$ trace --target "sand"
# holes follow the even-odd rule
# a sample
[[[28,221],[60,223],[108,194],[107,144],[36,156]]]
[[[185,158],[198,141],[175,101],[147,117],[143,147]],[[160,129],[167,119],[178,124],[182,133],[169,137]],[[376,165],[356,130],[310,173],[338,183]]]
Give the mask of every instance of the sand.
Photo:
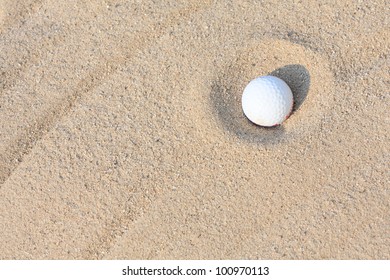
[[[390,259],[389,88],[389,7],[385,1],[219,1],[128,1],[28,0],[20,1],[0,0],[0,259]],[[240,99],[244,87],[253,78],[270,73],[284,79],[293,90],[295,102],[293,115],[280,127],[267,129],[253,125],[242,114]]]

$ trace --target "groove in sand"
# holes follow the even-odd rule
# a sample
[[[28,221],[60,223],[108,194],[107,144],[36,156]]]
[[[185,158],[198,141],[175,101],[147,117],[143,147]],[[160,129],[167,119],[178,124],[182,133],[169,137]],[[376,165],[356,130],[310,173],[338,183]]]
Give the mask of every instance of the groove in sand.
[[[194,2],[187,7],[171,13],[166,17],[165,21],[156,23],[151,28],[155,32],[143,36],[141,35],[131,42],[131,46],[126,44],[118,46],[118,51],[119,55],[105,61],[102,66],[99,66],[90,72],[87,77],[83,78],[71,92],[57,104],[53,104],[52,109],[45,115],[39,118],[34,126],[30,126],[20,137],[14,141],[12,145],[6,147],[4,157],[15,159],[11,162],[3,160],[6,163],[0,167],[0,185],[2,185],[22,161],[25,156],[30,153],[37,141],[44,137],[61,119],[68,114],[82,96],[94,89],[107,79],[121,66],[130,60],[133,55],[150,45],[161,36],[172,26],[184,21],[192,14],[209,6],[211,2],[206,2],[202,3]]]

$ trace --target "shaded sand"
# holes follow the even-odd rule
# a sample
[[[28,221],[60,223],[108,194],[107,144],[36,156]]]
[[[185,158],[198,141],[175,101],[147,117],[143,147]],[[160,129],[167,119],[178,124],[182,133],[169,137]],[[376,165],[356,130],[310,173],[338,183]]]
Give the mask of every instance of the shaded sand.
[[[227,259],[257,258],[262,259],[390,259],[389,92],[389,10],[384,1],[361,2],[357,1],[303,1],[292,4],[275,4],[271,1],[163,1],[76,1],[32,0],[12,5],[10,0],[0,0],[0,249],[0,259],[144,259]],[[242,114],[240,102],[241,92],[250,79],[271,73],[286,80],[293,90],[296,101],[293,114],[280,128],[266,129],[251,125]]]

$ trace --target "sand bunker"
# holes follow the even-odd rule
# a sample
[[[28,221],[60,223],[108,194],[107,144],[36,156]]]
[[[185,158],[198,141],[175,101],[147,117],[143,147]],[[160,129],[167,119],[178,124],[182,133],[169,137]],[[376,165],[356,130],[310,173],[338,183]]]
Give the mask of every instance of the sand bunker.
[[[140,1],[76,1],[30,0],[13,6],[3,0],[0,13],[0,246],[2,259],[81,259],[150,258],[157,259],[192,258],[316,259],[320,258],[355,259],[388,259],[390,250],[390,210],[388,162],[389,146],[388,94],[389,52],[388,11],[385,1],[362,3],[347,1],[315,3],[311,1],[293,4],[270,1],[236,1],[232,3],[204,1]],[[267,129],[252,125],[242,114],[240,101],[242,90],[252,78],[267,74],[278,76],[289,84],[295,97],[294,113],[281,127]]]

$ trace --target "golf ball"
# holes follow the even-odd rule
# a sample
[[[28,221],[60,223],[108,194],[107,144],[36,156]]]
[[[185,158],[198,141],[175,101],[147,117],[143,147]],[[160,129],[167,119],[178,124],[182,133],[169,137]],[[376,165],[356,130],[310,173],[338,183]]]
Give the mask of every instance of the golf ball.
[[[278,125],[288,118],[292,110],[293,104],[293,95],[291,90],[287,84],[282,79],[272,76],[261,76],[251,81],[245,88],[242,97],[242,107],[244,113],[249,120],[258,125],[269,127]]]

